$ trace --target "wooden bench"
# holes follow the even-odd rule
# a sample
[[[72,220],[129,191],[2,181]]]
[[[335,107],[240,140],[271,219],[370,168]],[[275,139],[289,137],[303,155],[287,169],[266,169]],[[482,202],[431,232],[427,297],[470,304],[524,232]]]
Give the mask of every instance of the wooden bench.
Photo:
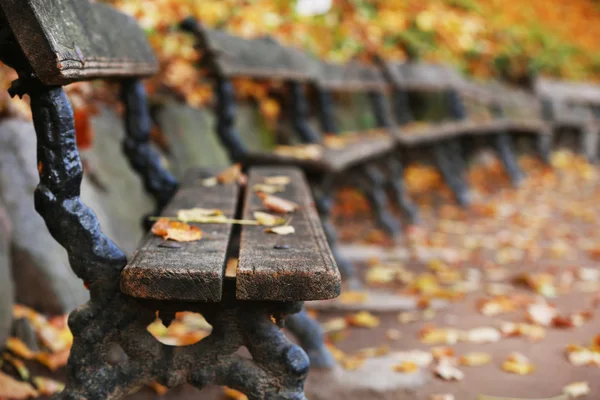
[[[541,98],[544,105],[547,119],[552,126],[559,142],[562,133],[567,133],[567,144],[574,145],[575,149],[585,155],[590,162],[596,162],[598,158],[600,123],[598,119],[598,110],[600,106],[600,86],[588,83],[572,82],[540,78],[535,81],[535,93]],[[573,136],[578,137],[578,141],[568,140]]]
[[[390,154],[394,147],[393,137],[385,130],[365,135],[355,133],[352,138],[341,143],[319,133],[308,123],[311,111],[306,94],[307,86],[321,94],[322,85],[327,85],[328,79],[323,77],[322,64],[297,50],[283,46],[271,39],[245,39],[207,28],[193,19],[187,19],[180,24],[184,30],[194,35],[203,56],[200,65],[210,74],[216,94],[217,133],[232,161],[242,163],[245,168],[255,165],[296,166],[305,172],[315,195],[316,202],[330,246],[344,277],[349,277],[351,286],[355,283],[352,265],[341,257],[337,249],[337,235],[330,220],[333,184],[349,173],[361,175],[361,189],[365,190],[382,227],[393,233],[399,229],[386,209],[384,180],[379,176],[374,174],[371,163]],[[236,102],[235,91],[232,81],[237,78],[283,83],[284,90],[279,92],[289,109],[287,113],[297,144],[251,150],[242,139],[236,127]],[[353,77],[355,82],[364,87],[363,77]],[[333,133],[328,127],[324,122],[322,132]],[[343,75],[344,86],[350,81]],[[320,104],[317,111],[323,111]],[[321,115],[321,123],[326,117]]]
[[[531,99],[524,94],[504,87],[498,88],[468,80],[451,68],[440,65],[421,63],[391,63],[378,60],[387,78],[394,86],[394,115],[401,127],[397,132],[397,139],[401,147],[411,149],[418,146],[426,146],[430,148],[439,170],[460,204],[466,206],[469,202],[468,188],[464,180],[466,164],[464,157],[464,138],[482,137],[490,139],[513,183],[518,184],[522,176],[513,153],[510,133],[531,133],[542,136],[548,132],[535,104],[539,104],[535,98]],[[436,93],[443,95],[447,109],[447,119],[434,123],[415,123],[409,97],[411,93]],[[525,110],[525,116],[519,114],[520,110],[514,107],[515,101],[522,105],[524,98],[530,101]]]
[[[292,168],[250,168],[248,186],[230,185],[208,187],[198,181],[203,172],[193,171],[179,184],[163,168],[149,141],[151,124],[142,79],[157,69],[156,61],[137,23],[107,6],[82,0],[55,0],[51,7],[38,0],[18,1],[0,0],[2,39],[0,59],[15,69],[19,77],[10,88],[11,95],[29,95],[38,144],[39,184],[35,193],[35,205],[54,238],[67,250],[72,268],[90,290],[91,300],[70,315],[68,324],[74,336],[68,368],[66,389],[56,398],[118,399],[153,379],[170,388],[188,382],[200,388],[212,383],[223,384],[244,392],[251,399],[304,399],[303,388],[310,361],[301,348],[289,342],[278,327],[288,318],[290,327],[317,362],[331,362],[318,327],[302,310],[302,300],[337,297],[341,280],[301,172]],[[221,209],[228,216],[247,219],[262,207],[251,187],[270,175],[287,175],[291,179],[281,196],[300,204],[292,219],[297,234],[289,236],[269,235],[259,226],[204,225],[204,237],[200,241],[177,244],[149,235],[130,262],[116,245],[103,234],[95,215],[79,198],[83,170],[76,145],[73,112],[62,86],[77,80],[113,79],[121,82],[126,124],[125,154],[161,208],[168,203],[164,215],[173,215],[181,207],[212,207]],[[158,315],[167,326],[178,311],[201,312],[213,328],[212,335],[193,345],[175,348],[161,344],[145,329]],[[106,356],[112,348],[121,348],[128,357],[118,362]],[[239,256],[238,270],[226,275],[228,258]],[[243,345],[250,351],[251,359],[234,354]],[[72,55],[83,52],[83,56],[75,60]]]

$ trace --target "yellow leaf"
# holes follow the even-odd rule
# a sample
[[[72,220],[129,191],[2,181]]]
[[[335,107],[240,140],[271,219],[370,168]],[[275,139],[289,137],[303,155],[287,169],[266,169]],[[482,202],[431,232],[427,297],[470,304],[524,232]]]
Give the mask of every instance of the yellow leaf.
[[[284,225],[282,226],[272,227],[267,229],[266,232],[269,233],[274,233],[280,235],[287,235],[294,234],[296,229],[292,226],[288,225]]]
[[[520,375],[527,375],[533,373],[535,367],[531,363],[527,357],[519,353],[512,353],[506,361],[502,365],[502,369],[508,372]]]
[[[47,367],[50,371],[55,371],[67,364],[68,358],[70,353],[70,349],[66,349],[62,351],[57,353],[39,352],[41,353],[36,354],[35,358],[38,362]]]
[[[193,209],[182,209],[177,211],[177,218],[183,222],[198,221],[202,221],[208,219],[222,220],[226,220],[226,218],[221,210],[217,209],[191,208]]]
[[[264,182],[267,185],[284,186],[288,185],[291,181],[291,178],[288,176],[272,176],[270,177],[265,177]]]
[[[236,390],[227,387],[223,387],[223,390],[225,395],[228,399],[237,400],[248,400],[248,397],[244,394]]]
[[[480,366],[485,365],[491,362],[491,357],[489,354],[481,352],[471,352],[473,353],[468,353],[460,357],[459,361],[461,365],[470,366]]]
[[[361,312],[351,315],[347,317],[347,322],[352,326],[368,328],[372,329],[379,326],[380,319],[372,314],[366,311],[361,311]]]
[[[403,362],[394,366],[393,365],[393,370],[397,372],[408,374],[416,373],[419,369],[419,367],[415,362],[411,361],[403,361]]]
[[[580,382],[576,382],[566,385],[563,389],[563,393],[569,396],[570,399],[572,399],[588,395],[591,391],[590,387],[588,382],[582,381],[578,381]]]
[[[27,345],[18,338],[14,337],[11,337],[6,340],[6,349],[7,349],[19,357],[27,360],[34,359],[35,353],[28,348]]]
[[[284,223],[285,223],[285,219],[281,217],[272,215],[264,212],[263,212],[258,211],[253,213],[254,217],[258,222],[260,225],[267,226],[273,226],[280,225]]]
[[[61,382],[53,380],[49,378],[37,376],[32,379],[32,380],[39,392],[43,396],[52,396],[55,394],[62,392],[65,387],[65,384]]]
[[[256,184],[252,186],[252,190],[255,192],[263,192],[269,194],[273,194],[286,191],[284,190],[286,189],[282,186],[273,185],[265,184]]]

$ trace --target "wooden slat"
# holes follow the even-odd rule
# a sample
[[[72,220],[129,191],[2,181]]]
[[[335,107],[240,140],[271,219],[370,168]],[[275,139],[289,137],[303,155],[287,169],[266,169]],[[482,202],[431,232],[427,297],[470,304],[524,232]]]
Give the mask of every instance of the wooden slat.
[[[198,225],[203,230],[204,236],[199,242],[177,243],[178,249],[159,247],[166,243],[172,244],[152,234],[148,234],[121,275],[121,289],[124,293],[138,298],[164,300],[216,302],[221,299],[224,272],[227,256],[228,246],[232,228],[229,224]],[[201,184],[201,177],[211,176],[198,170],[193,170],[188,173],[176,195],[164,211],[163,216],[176,216],[177,210],[197,207],[222,210],[227,217],[232,218],[235,213],[239,189],[235,184],[206,187]]]
[[[357,62],[351,62],[343,65],[326,63],[321,63],[318,69],[317,83],[323,88],[335,91],[342,91],[346,92],[355,91],[384,90],[388,85],[382,74],[378,68],[373,66]]]
[[[400,63],[388,62],[383,64],[387,77],[391,80],[396,87],[409,90],[436,91],[451,89],[460,87],[463,83],[463,79],[461,75],[451,67],[441,65],[422,63]]]
[[[290,79],[304,81],[311,79],[313,75],[314,61],[306,54],[296,49],[283,46],[271,38],[263,38],[247,39],[231,35],[224,31],[209,29],[196,21],[186,20],[185,28],[192,31],[198,38],[200,50],[209,58],[209,63],[216,73],[223,76],[232,78],[237,77],[245,77],[259,79]]]
[[[541,78],[536,81],[535,90],[538,95],[557,101],[563,101],[577,103],[587,103],[591,105],[600,105],[600,85],[587,82],[574,82],[558,80],[554,80],[545,78]]]
[[[157,71],[158,66],[152,50],[143,32],[133,19],[104,4],[91,3],[87,0],[0,0],[0,4],[16,38],[40,80],[46,85],[64,85],[72,81],[114,77],[141,77],[151,75]]]
[[[390,134],[385,134],[380,130],[374,133],[368,131],[350,134],[351,140],[341,148],[326,147],[324,151],[323,159],[327,161],[333,171],[340,172],[345,170],[350,167],[370,161],[390,153],[395,148],[394,137]]]
[[[264,181],[264,177],[284,175],[291,177],[291,182],[283,193],[277,195],[297,203],[301,206],[293,215],[291,223],[296,230],[296,234],[285,236],[265,233],[265,228],[260,226],[242,226],[238,270],[237,268],[237,298],[245,300],[300,301],[336,298],[340,294],[341,282],[340,275],[328,245],[307,184],[303,175],[299,170],[294,168],[261,167],[250,169],[248,188]],[[260,199],[253,191],[249,190],[246,196],[243,218],[253,218],[254,211],[266,211]]]

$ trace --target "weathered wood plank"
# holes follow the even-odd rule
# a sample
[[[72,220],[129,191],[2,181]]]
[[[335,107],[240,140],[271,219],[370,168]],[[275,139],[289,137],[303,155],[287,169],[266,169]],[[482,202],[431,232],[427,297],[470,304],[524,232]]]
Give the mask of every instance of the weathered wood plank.
[[[319,63],[317,74],[317,82],[320,87],[335,91],[342,91],[346,92],[355,91],[384,90],[388,87],[388,83],[379,69],[373,66],[357,62],[352,62],[345,64],[341,64]]]
[[[399,88],[409,90],[437,91],[458,88],[464,84],[464,79],[457,71],[450,67],[434,64],[411,62],[407,63],[383,62],[382,66],[386,74],[387,78],[391,80],[394,85]]]
[[[311,145],[320,151],[311,158],[302,158],[305,153],[300,153],[296,156],[267,151],[261,152],[259,151],[248,153],[243,163],[247,166],[291,166],[299,168],[308,174],[321,173],[335,173],[340,172],[354,165],[359,164],[391,152],[395,146],[394,136],[384,128],[359,132],[351,132],[326,138],[323,145]],[[293,152],[294,146],[288,146],[289,151]]]
[[[121,278],[121,289],[124,293],[138,298],[162,300],[196,301],[215,302],[221,299],[224,272],[227,258],[227,254],[232,228],[230,224],[204,224],[200,226],[205,236],[198,242],[176,243],[179,248],[160,247],[166,243],[163,239],[152,234],[148,234],[122,273]],[[227,217],[233,218],[236,210],[239,189],[236,184],[220,185],[212,187],[206,187],[201,184],[201,178],[211,175],[196,169],[188,172],[176,195],[163,212],[163,216],[176,216],[178,210],[197,207],[222,210]]]
[[[293,215],[291,224],[296,230],[296,234],[285,236],[265,233],[265,228],[260,226],[242,226],[239,260],[237,275],[237,298],[247,300],[300,301],[336,298],[341,291],[341,280],[339,272],[329,247],[318,216],[313,204],[312,196],[302,173],[297,168],[263,167],[250,169],[248,187],[264,181],[264,177],[285,175],[291,177],[291,183],[286,186],[286,191],[277,195],[297,203],[301,206]],[[265,211],[262,201],[253,191],[247,191],[243,214],[243,218],[253,218],[254,211]]]
[[[338,147],[326,144],[323,157],[329,164],[332,170],[339,172],[347,169],[355,165],[381,157],[392,152],[395,146],[394,138],[391,133],[384,129],[378,129],[374,130],[341,134],[341,138],[347,137],[342,147]]]
[[[196,20],[188,19],[183,24],[183,28],[196,36],[199,47],[214,73],[227,77],[246,77],[258,79],[290,79],[304,81],[311,79],[314,62],[308,55],[296,49],[283,46],[271,38],[261,38],[247,39],[231,35],[224,31],[209,29]]]
[[[91,3],[87,0],[1,0],[0,5],[16,38],[40,80],[46,85],[64,85],[73,81],[100,78],[135,76],[140,77],[151,75],[157,71],[158,66],[152,50],[143,32],[133,19],[104,4]]]
[[[600,85],[587,82],[582,82],[555,80],[544,78],[539,78],[535,84],[535,90],[538,95],[557,101],[580,103],[587,103],[590,105],[600,105]]]

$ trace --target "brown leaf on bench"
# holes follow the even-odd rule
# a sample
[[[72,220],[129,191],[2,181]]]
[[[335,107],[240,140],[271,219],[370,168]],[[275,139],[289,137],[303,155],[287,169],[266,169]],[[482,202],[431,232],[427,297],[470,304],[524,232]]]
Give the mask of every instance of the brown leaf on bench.
[[[171,221],[166,218],[160,218],[153,226],[151,231],[154,234],[162,237],[166,240],[172,240],[180,242],[193,242],[202,239],[202,231],[198,228],[179,221]]]
[[[223,184],[229,184],[234,183],[239,181],[242,175],[241,170],[241,164],[238,163],[231,166],[217,175],[216,179],[217,179],[218,183]]]
[[[273,212],[280,213],[290,213],[296,211],[298,207],[298,204],[282,198],[261,192],[256,192],[262,201],[264,206],[268,209]]]

